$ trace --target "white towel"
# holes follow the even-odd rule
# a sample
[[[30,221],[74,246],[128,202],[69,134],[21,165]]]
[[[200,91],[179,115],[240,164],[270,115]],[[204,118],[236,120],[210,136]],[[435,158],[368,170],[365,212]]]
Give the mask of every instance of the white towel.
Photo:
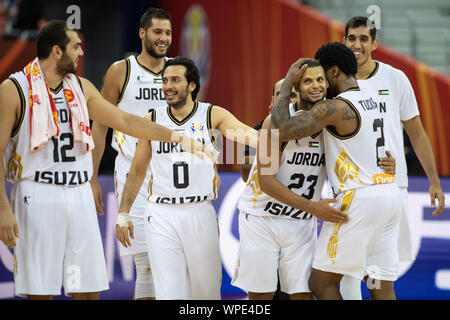
[[[35,150],[46,144],[51,137],[58,137],[59,133],[58,111],[45,81],[37,58],[36,58],[26,66],[24,70],[28,81],[30,90],[29,94],[30,116],[30,149]],[[71,112],[71,123],[75,141],[81,141],[86,143],[86,150],[92,150],[94,147],[90,126],[86,100],[75,75],[69,74],[63,78],[63,87],[65,96]]]

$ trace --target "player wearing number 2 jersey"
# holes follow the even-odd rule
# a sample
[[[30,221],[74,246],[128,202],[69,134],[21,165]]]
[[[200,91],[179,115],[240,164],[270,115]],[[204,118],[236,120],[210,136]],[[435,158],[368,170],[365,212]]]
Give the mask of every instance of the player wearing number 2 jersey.
[[[396,254],[397,235],[395,231],[400,219],[400,206],[397,200],[399,193],[398,187],[395,183],[395,176],[384,173],[379,166],[379,158],[383,157],[384,149],[388,150],[390,137],[383,133],[383,117],[376,99],[368,93],[359,89],[355,76],[358,67],[354,54],[342,44],[337,42],[324,45],[316,53],[316,57],[324,69],[329,86],[327,97],[332,98],[315,104],[311,110],[302,112],[290,117],[287,111],[287,95],[295,81],[301,78],[305,68],[302,58],[292,65],[286,77],[279,97],[272,112],[272,124],[280,130],[281,139],[285,140],[303,137],[324,128],[325,153],[327,158],[327,173],[331,187],[338,201],[337,206],[349,216],[349,222],[344,224],[325,222],[321,230],[316,249],[309,285],[314,295],[319,299],[340,299],[339,282],[344,274],[351,275],[360,279],[364,276],[366,260],[379,252],[393,250]],[[381,285],[387,298],[394,295],[392,281],[396,279],[393,274],[372,273],[369,269],[369,276],[381,280]],[[387,241],[379,242],[379,235],[391,229],[391,238]],[[395,263],[395,260],[376,261],[381,266]],[[376,299],[381,296],[371,296]]]
[[[126,216],[144,178],[147,167],[150,162],[152,174],[149,187],[149,203],[146,210],[147,220],[145,228],[149,255],[155,284],[156,299],[220,299],[221,271],[217,217],[214,209],[210,201],[217,196],[218,175],[211,159],[200,159],[188,156],[178,144],[151,142],[140,139],[125,186],[120,207],[120,216]],[[157,123],[163,123],[169,127],[203,142],[207,148],[214,149],[217,138],[214,133],[215,128],[231,140],[240,139],[241,134],[249,137],[251,146],[256,147],[257,139],[257,131],[240,122],[227,110],[217,106],[195,101],[200,88],[199,73],[193,61],[182,56],[168,60],[162,74],[163,90],[168,106],[154,111],[146,117]],[[134,228],[129,223],[118,230],[119,239],[126,247],[129,242],[128,232],[131,236]]]
[[[371,54],[377,47],[376,29],[373,23],[366,17],[359,16],[349,19],[345,28],[344,44],[354,52],[358,65],[358,72],[356,76],[359,86],[366,90],[371,90],[383,106],[384,118],[384,130],[392,136],[391,149],[393,156],[397,161],[396,177],[402,196],[402,216],[399,227],[398,253],[401,267],[404,272],[413,263],[416,253],[413,248],[410,229],[408,221],[408,188],[407,165],[404,151],[403,132],[405,128],[409,138],[430,182],[429,190],[432,206],[435,206],[435,200],[438,199],[439,205],[432,215],[438,215],[445,207],[445,199],[441,187],[431,144],[421,122],[418,108],[413,89],[407,77],[402,71],[382,62],[372,60]],[[361,288],[359,280],[344,276],[340,286],[341,293],[345,299],[361,299]],[[369,266],[372,261],[368,261]]]

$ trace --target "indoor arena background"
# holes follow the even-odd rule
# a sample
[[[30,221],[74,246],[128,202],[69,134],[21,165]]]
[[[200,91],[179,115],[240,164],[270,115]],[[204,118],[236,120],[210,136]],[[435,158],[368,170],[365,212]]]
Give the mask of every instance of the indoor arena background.
[[[194,59],[201,73],[202,85],[199,99],[224,107],[246,124],[253,126],[265,118],[270,101],[274,82],[283,77],[292,63],[300,57],[312,57],[319,46],[329,41],[343,41],[343,23],[354,15],[379,16],[381,29],[377,32],[381,43],[374,54],[374,58],[400,69],[407,75],[415,92],[424,126],[432,144],[442,185],[448,204],[450,188],[450,133],[445,124],[450,122],[450,1],[430,0],[365,1],[349,0],[292,1],[288,0],[201,0],[127,1],[123,0],[99,1],[80,1],[34,0],[10,1],[0,0],[0,81],[22,68],[36,55],[35,42],[37,31],[48,19],[68,19],[75,11],[67,9],[72,5],[78,6],[81,17],[81,31],[85,55],[77,73],[89,79],[101,90],[103,76],[111,63],[139,50],[141,46],[138,36],[138,21],[145,9],[151,6],[161,7],[169,11],[173,19],[173,39],[169,57],[184,55]],[[409,174],[409,215],[417,258],[413,263],[401,266],[401,276],[395,284],[398,299],[450,299],[450,213],[447,208],[439,217],[433,217],[428,194],[429,184],[406,138],[405,151],[407,157]],[[131,259],[120,259],[114,232],[117,211],[112,174],[115,152],[109,147],[105,152],[100,168],[106,214],[99,217],[111,289],[101,294],[101,299],[128,299],[132,296],[135,273]],[[244,184],[240,179],[237,165],[225,164],[220,167],[222,183],[218,199],[213,202],[219,216],[223,270],[222,294],[224,299],[246,299],[245,293],[230,284],[238,246],[237,211],[236,205]],[[0,242],[0,299],[13,299],[13,252]],[[363,297],[368,298],[368,291],[364,288]]]

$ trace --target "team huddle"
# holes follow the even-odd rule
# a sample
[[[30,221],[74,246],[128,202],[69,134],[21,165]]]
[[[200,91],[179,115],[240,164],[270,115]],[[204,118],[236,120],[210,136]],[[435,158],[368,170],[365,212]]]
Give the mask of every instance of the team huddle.
[[[3,178],[0,184],[0,238],[15,254],[15,294],[30,299],[51,299],[62,290],[74,299],[98,299],[100,292],[109,289],[104,253],[96,213],[103,214],[102,192],[98,180],[100,161],[104,152],[108,127],[113,128],[112,146],[117,152],[114,170],[115,190],[119,208],[116,231],[121,256],[133,256],[136,269],[134,299],[221,299],[222,268],[219,247],[219,229],[217,215],[210,201],[217,198],[220,181],[217,165],[223,137],[239,143],[245,140],[254,155],[242,171],[246,186],[239,202],[239,249],[232,284],[248,292],[249,299],[272,299],[278,286],[293,299],[361,299],[360,281],[379,281],[379,286],[369,288],[372,299],[395,299],[394,285],[400,260],[413,260],[407,215],[407,170],[403,146],[403,127],[407,133],[430,182],[430,196],[436,215],[443,211],[445,203],[431,146],[422,125],[412,87],[404,72],[370,58],[377,45],[376,31],[365,17],[354,17],[347,22],[343,43],[327,43],[318,49],[314,58],[302,58],[293,63],[284,78],[275,85],[269,114],[257,130],[241,122],[225,108],[196,100],[200,89],[200,75],[195,63],[187,57],[166,57],[172,41],[172,18],[162,9],[150,8],[142,15],[139,32],[142,48],[140,54],[113,63],[106,73],[101,93],[88,79],[75,76],[78,60],[83,54],[78,33],[59,20],[49,21],[39,34],[37,42],[37,58],[22,70],[12,75],[0,85],[0,156],[6,160],[0,171],[13,185],[9,203]],[[80,271],[80,281],[75,285],[68,280],[73,265]],[[327,177],[329,199],[320,199]],[[323,222],[317,237],[318,220]]]

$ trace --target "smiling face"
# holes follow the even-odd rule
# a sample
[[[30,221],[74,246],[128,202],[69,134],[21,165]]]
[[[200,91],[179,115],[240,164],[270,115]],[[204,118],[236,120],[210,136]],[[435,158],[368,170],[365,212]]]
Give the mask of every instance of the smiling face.
[[[162,88],[164,94],[168,105],[175,108],[179,108],[185,105],[187,101],[192,101],[191,93],[195,88],[195,82],[188,83],[185,75],[186,67],[182,65],[169,65],[165,70],[162,79],[163,83]]]
[[[366,26],[360,26],[356,28],[349,28],[348,31],[347,37],[344,38],[344,44],[354,53],[359,67],[365,64],[371,60],[371,53],[377,48],[378,40],[376,39],[373,40],[371,37],[369,28]]]
[[[313,67],[308,67],[305,72],[300,82],[300,99],[303,101],[308,102],[313,104],[319,101],[323,100],[326,94],[328,85],[323,68],[320,66]]]
[[[142,41],[143,48],[147,53],[153,57],[157,58],[161,58],[166,56],[171,44],[172,40],[172,32],[171,25],[170,21],[166,19],[162,19],[152,18],[152,22],[151,26],[147,28],[147,31],[140,27],[139,34]]]
[[[84,55],[83,51],[81,47],[81,41],[76,31],[69,30],[65,32],[70,40],[70,41],[67,45],[65,51],[63,51],[60,60],[58,60],[56,67],[58,74],[63,75],[70,73],[76,73],[79,59]]]

